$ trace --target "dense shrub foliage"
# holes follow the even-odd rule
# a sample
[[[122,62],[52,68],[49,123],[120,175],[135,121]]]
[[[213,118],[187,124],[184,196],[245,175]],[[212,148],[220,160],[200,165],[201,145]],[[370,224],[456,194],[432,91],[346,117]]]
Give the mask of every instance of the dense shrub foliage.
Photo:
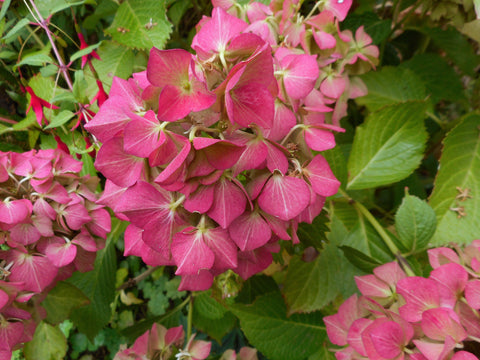
[[[479,358],[480,186],[480,79],[480,3],[476,0],[452,1],[408,0],[211,0],[2,0],[0,10],[0,359],[165,359],[282,360],[351,359],[474,360]]]

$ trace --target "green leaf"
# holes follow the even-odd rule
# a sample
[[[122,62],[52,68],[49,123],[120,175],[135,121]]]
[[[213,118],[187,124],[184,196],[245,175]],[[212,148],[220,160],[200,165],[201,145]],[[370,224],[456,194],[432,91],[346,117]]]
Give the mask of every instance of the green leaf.
[[[242,289],[236,298],[236,302],[241,302],[246,304],[250,304],[254,302],[257,297],[268,293],[278,291],[278,286],[275,281],[271,277],[264,275],[259,274],[249,278],[243,285]]]
[[[11,38],[17,35],[17,33],[23,29],[24,27],[30,23],[30,20],[28,18],[24,18],[19,21],[16,24],[2,39],[3,40],[4,40],[8,43],[10,38]]]
[[[325,158],[330,166],[331,169],[337,179],[339,180],[343,187],[344,187],[347,182],[348,175],[347,168],[347,162],[343,151],[342,150],[343,145],[337,145],[332,149],[322,152],[322,154]]]
[[[92,51],[96,49],[100,46],[101,42],[99,42],[99,43],[88,46],[88,47],[74,53],[70,58],[70,62],[72,62],[80,58],[85,55],[89,54]]]
[[[421,31],[429,35],[432,39],[436,46],[444,50],[449,58],[467,75],[474,76],[475,72],[475,69],[480,61],[480,56],[476,55],[472,46],[467,40],[459,31],[452,27],[444,30],[439,27],[433,28],[422,28]]]
[[[340,248],[344,253],[345,257],[347,258],[350,263],[359,269],[368,273],[372,273],[373,269],[374,269],[383,263],[376,260],[371,257],[366,255],[362,252],[352,247],[348,246],[341,246]]]
[[[37,52],[23,57],[21,61],[13,67],[14,70],[18,67],[22,65],[42,66],[46,63],[51,63],[52,61],[51,57],[48,55],[43,53],[43,51],[41,52]]]
[[[25,345],[24,354],[26,360],[60,360],[64,359],[67,351],[67,342],[65,336],[58,327],[55,327],[44,322],[41,322],[36,329],[33,339]]]
[[[76,100],[80,103],[88,103],[87,91],[88,85],[87,81],[85,79],[83,70],[79,70],[75,72],[75,76],[73,86],[73,94]]]
[[[428,243],[435,231],[436,227],[436,215],[432,208],[424,201],[417,197],[406,194],[395,216],[395,227],[400,241],[407,250],[411,254],[425,250],[428,246]]]
[[[91,156],[87,153],[83,153],[81,156],[82,158],[81,160],[83,165],[80,174],[80,176],[88,175],[93,176],[97,176],[97,172],[94,166],[94,162]]]
[[[392,21],[389,19],[380,19],[377,14],[371,12],[365,12],[361,14],[351,13],[342,23],[342,29],[350,29],[354,33],[359,26],[364,26],[365,31],[372,39],[373,43],[378,45],[387,38],[390,33]]]
[[[198,329],[207,334],[214,339],[221,343],[222,338],[235,326],[236,322],[236,317],[230,312],[225,312],[221,318],[214,319],[207,317],[202,313],[197,312],[194,305],[193,312],[193,325]]]
[[[328,342],[324,342],[326,343],[321,344],[319,351],[309,357],[308,360],[336,360],[335,353],[332,351],[330,351],[329,346],[333,346]]]
[[[105,30],[114,40],[128,47],[133,48],[147,50],[151,49],[152,47],[163,48],[171,33],[171,25],[166,17],[165,0],[127,0],[120,5],[113,22],[109,28]]]
[[[388,248],[371,224],[361,215],[358,222],[341,243],[342,246],[347,246],[357,250],[380,263],[386,263],[393,260],[393,256]]]
[[[460,244],[466,244],[479,237],[480,231],[480,140],[479,132],[480,120],[480,114],[469,114],[448,134],[444,141],[444,145],[440,163],[440,167],[435,180],[433,191],[429,200],[429,204],[435,211],[437,218],[437,229],[432,240],[433,245],[437,246],[447,244],[453,241]],[[462,197],[460,192],[464,192],[467,196]]]
[[[180,0],[181,1],[176,1],[169,7],[168,12],[168,17],[172,23],[176,26],[178,26],[183,16],[186,12],[188,10],[193,7],[193,6],[192,2],[188,1],[184,1]]]
[[[200,315],[207,318],[212,319],[221,319],[225,314],[227,310],[212,297],[211,296],[211,291],[206,291],[208,292],[203,292],[198,295],[194,297],[194,310]]]
[[[279,292],[272,292],[257,298],[254,304],[249,305],[236,304],[230,307],[232,311],[240,320],[240,326],[250,343],[268,358],[275,359],[303,360],[318,351],[318,346],[326,339],[326,331],[322,321],[322,314],[318,312],[310,314],[297,314],[287,317],[285,304]]]
[[[474,20],[464,24],[464,25],[461,30],[463,34],[467,35],[468,36],[472,39],[480,43],[480,15],[478,18]],[[477,1],[478,1],[480,6],[480,1],[476,0]],[[480,10],[476,13],[480,13]]]
[[[115,76],[125,79],[131,76],[133,69],[135,55],[132,50],[124,46],[115,43],[111,41],[103,41],[99,47],[97,52],[102,60],[93,59],[92,62],[106,91],[109,91],[114,75]]]
[[[370,111],[374,111],[384,106],[411,100],[422,100],[426,98],[425,87],[422,81],[411,71],[407,69],[396,67],[386,67],[376,72],[368,72],[360,77],[365,83],[368,89],[368,95],[356,99],[357,103],[367,106]]]
[[[427,95],[431,95],[432,102],[436,103],[440,100],[458,101],[465,98],[462,84],[460,78],[452,67],[438,54],[425,53],[423,54],[418,54],[406,62],[402,63],[401,67],[410,69],[412,71],[423,81],[426,87],[426,91]]]
[[[1,9],[0,10],[0,19],[1,21],[4,17],[10,5],[11,1],[12,0],[5,0],[2,5]]]
[[[423,122],[425,110],[425,102],[408,102],[386,107],[368,116],[365,123],[357,128],[350,156],[348,161],[349,181],[347,185],[347,189],[363,189],[391,184],[407,177],[418,167],[423,156],[427,135]]]
[[[13,129],[16,131],[20,131],[24,130],[33,125],[37,123],[35,115],[33,111],[32,111],[27,114],[26,118],[13,125],[12,128]]]
[[[47,321],[52,324],[57,324],[63,321],[69,317],[73,309],[89,304],[89,299],[76,287],[69,283],[65,282],[59,282],[48,294],[42,304],[47,312]]]
[[[76,115],[72,112],[67,110],[63,110],[58,114],[53,117],[49,125],[44,128],[46,129],[55,128],[60,126],[66,123]]]
[[[336,285],[341,295],[346,299],[354,293],[358,291],[354,276],[363,274],[350,261],[345,255],[342,250],[333,261],[339,262],[341,270],[338,275],[337,279],[338,283]],[[337,212],[336,211],[331,214],[330,232],[327,235],[329,242],[334,245],[340,250],[342,249],[339,246],[343,240],[348,234],[348,230],[337,216]],[[358,220],[358,213],[357,215],[357,222]]]
[[[93,14],[87,16],[83,22],[83,27],[87,29],[95,29],[99,22],[103,19],[109,18],[114,16],[119,6],[115,1],[111,0],[98,0],[94,10]]]
[[[312,246],[319,250],[323,249],[326,238],[326,234],[329,230],[327,225],[328,219],[325,211],[313,220],[312,224],[304,223],[299,224],[298,233],[299,238],[305,246]]]
[[[92,342],[96,334],[109,322],[111,315],[110,303],[113,301],[115,294],[115,278],[116,262],[115,243],[119,235],[122,234],[126,224],[117,220],[112,223],[113,229],[108,238],[105,248],[99,251],[94,265],[94,270],[86,273],[75,273],[68,281],[77,287],[90,299],[91,303],[87,306],[74,310],[72,314],[71,318],[77,326],[80,332],[85,333]]]
[[[36,0],[35,3],[43,17],[48,17],[48,16],[65,9],[85,3],[85,0]]]
[[[302,312],[309,312],[321,309],[336,297],[340,291],[338,287],[341,283],[342,274],[341,251],[333,244],[327,244],[321,253],[314,261],[308,262],[304,262],[297,256],[293,257],[290,262],[287,273],[283,292],[289,309],[289,313]]]

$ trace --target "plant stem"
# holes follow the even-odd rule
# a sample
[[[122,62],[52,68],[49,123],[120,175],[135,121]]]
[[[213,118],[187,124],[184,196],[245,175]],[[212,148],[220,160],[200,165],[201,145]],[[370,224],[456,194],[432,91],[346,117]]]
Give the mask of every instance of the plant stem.
[[[193,296],[190,296],[189,299],[189,303],[187,319],[187,341],[189,340],[192,334],[193,313]]]
[[[360,212],[369,222],[374,228],[380,236],[389,249],[395,256],[400,255],[400,252],[393,242],[390,237],[384,229],[375,218],[369,211],[365,206],[349,197],[347,193],[341,189],[339,189],[339,193],[346,198],[352,203],[356,210]]]
[[[46,33],[55,55],[57,59],[60,70],[70,90],[73,91],[73,85],[69,75],[67,69],[52,37],[52,34],[48,27],[48,23],[43,17],[35,4],[34,0],[29,0],[31,5],[37,14],[38,19],[40,23],[38,25],[44,29]]]
[[[152,274],[155,270],[159,268],[158,266],[156,267],[151,267],[139,275],[134,278],[131,278],[124,283],[116,289],[117,291],[125,289],[134,286]]]
[[[11,124],[15,124],[18,122],[7,118],[1,117],[0,116],[0,121],[3,122]]]

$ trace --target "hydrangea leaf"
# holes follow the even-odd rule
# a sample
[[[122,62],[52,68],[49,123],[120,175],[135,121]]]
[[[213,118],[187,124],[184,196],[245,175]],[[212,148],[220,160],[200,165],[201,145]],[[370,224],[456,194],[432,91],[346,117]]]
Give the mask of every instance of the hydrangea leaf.
[[[47,312],[47,317],[46,319],[49,323],[54,324],[60,323],[69,317],[73,309],[89,304],[89,299],[78,288],[71,284],[66,282],[59,282],[48,294],[42,304]]]
[[[48,16],[60,11],[71,8],[73,6],[84,4],[86,0],[37,0],[35,3],[43,17],[48,17]]]
[[[126,79],[132,74],[134,65],[135,55],[132,49],[115,43],[111,41],[103,41],[97,50],[101,60],[93,59],[92,62],[106,91],[109,92],[110,87],[114,76]]]
[[[195,296],[194,307],[194,311],[198,314],[204,317],[211,319],[220,319],[224,316],[227,311],[224,307],[215,300],[211,295],[211,291],[210,291],[199,293],[199,296]]]
[[[382,70],[375,72],[369,72],[361,76],[361,77],[368,89],[368,95],[356,99],[357,103],[364,105],[371,111],[377,110],[384,106],[411,100],[424,100],[426,95],[425,86],[420,78],[412,70],[396,67],[385,66]]]
[[[479,135],[480,115],[476,114],[469,114],[447,135],[443,143],[444,147],[440,161],[440,167],[434,185],[434,189],[430,198],[429,203],[436,213],[438,225],[431,242],[436,246],[445,245],[452,241],[461,244],[467,244],[480,235],[480,182],[480,139]]]
[[[336,297],[339,292],[338,286],[342,281],[342,254],[336,245],[330,243],[326,245],[324,249],[321,253],[314,261],[308,262],[304,262],[298,257],[293,257],[290,262],[284,286],[284,295],[289,309],[289,313],[302,312],[309,312],[321,309]]]
[[[252,303],[257,297],[268,293],[274,291],[278,291],[278,286],[274,280],[270,277],[265,275],[260,275],[258,274],[248,279],[243,285],[242,289],[238,295],[235,301],[241,303],[248,304]]]
[[[240,319],[240,326],[250,343],[267,357],[274,359],[279,359],[302,360],[318,351],[318,344],[324,343],[326,336],[326,332],[325,327],[322,322],[322,314],[318,312],[307,314],[297,314],[287,317],[287,309],[280,292],[271,292],[257,298],[255,302],[251,305],[235,304],[230,308],[235,315]]]
[[[380,263],[378,264],[386,263],[393,260],[393,256],[385,244],[371,224],[362,216],[359,219],[357,223],[344,239],[340,245],[354,249],[367,256],[374,261]]]
[[[433,103],[437,103],[439,100],[460,101],[465,98],[462,84],[460,78],[453,68],[448,64],[444,58],[437,54],[426,53],[424,54],[418,54],[406,62],[402,63],[401,67],[409,69],[415,73],[425,84],[427,95],[430,95]]]
[[[395,225],[399,240],[409,253],[415,253],[426,249],[429,241],[435,232],[436,224],[436,215],[432,208],[424,201],[415,196],[407,194],[404,198],[395,216]]]
[[[211,291],[207,291],[198,294],[195,298],[193,309],[193,323],[196,328],[207,333],[209,335],[221,343],[222,338],[227,332],[233,328],[236,319],[231,312],[229,312],[211,296]]]
[[[464,35],[454,28],[450,27],[444,30],[439,27],[433,28],[427,28],[425,27],[420,30],[431,37],[435,45],[444,50],[449,58],[467,75],[474,76],[476,68],[479,62],[480,57],[475,54],[473,46],[468,41]]]
[[[33,340],[25,345],[24,354],[26,360],[42,360],[47,359],[56,360],[60,360],[65,358],[67,350],[67,342],[65,336],[58,327],[55,327],[44,322],[41,322],[36,329]]]
[[[423,123],[425,108],[425,102],[408,102],[389,106],[369,115],[364,124],[357,128],[350,156],[348,161],[349,179],[347,189],[363,189],[392,184],[405,178],[412,173],[420,163],[427,138],[427,134]]]
[[[76,309],[72,312],[71,320],[77,325],[80,332],[85,333],[92,342],[96,334],[110,321],[111,315],[111,311],[110,304],[113,300],[115,295],[115,279],[116,263],[115,244],[118,237],[125,229],[125,225],[118,220],[112,224],[112,231],[109,236],[105,248],[97,253],[94,270],[86,273],[75,273],[68,281],[77,287],[90,299],[91,303],[87,306]]]
[[[112,24],[105,32],[111,36],[117,42],[131,48],[147,50],[151,49],[152,47],[163,48],[171,33],[171,25],[168,21],[166,15],[165,0],[127,0],[120,5]]]

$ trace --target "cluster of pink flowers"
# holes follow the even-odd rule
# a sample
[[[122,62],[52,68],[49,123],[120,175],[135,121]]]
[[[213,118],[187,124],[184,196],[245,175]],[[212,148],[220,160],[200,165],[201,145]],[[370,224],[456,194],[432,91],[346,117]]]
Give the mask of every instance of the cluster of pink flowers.
[[[111,227],[111,220],[108,211],[96,203],[98,197],[95,192],[99,180],[88,176],[82,177],[78,176],[83,164],[60,150],[33,150],[26,153],[0,153],[0,336],[0,359],[10,359],[11,351],[19,344],[30,340],[36,327],[31,312],[35,313],[36,321],[45,316],[44,310],[37,306],[49,290],[55,286],[56,282],[70,277],[73,271],[78,270],[82,272],[92,270],[97,250],[104,246],[104,240]]]
[[[196,56],[182,49],[164,50],[152,49],[146,71],[134,74],[130,80],[114,79],[108,99],[86,127],[102,144],[94,166],[107,177],[105,192],[100,201],[112,208],[119,217],[131,222],[125,234],[125,255],[138,255],[149,265],[177,265],[176,274],[182,276],[181,289],[202,290],[210,288],[214,276],[230,268],[245,279],[266,268],[272,261],[272,252],[278,251],[278,239],[297,241],[296,230],[300,222],[311,222],[321,211],[326,197],[336,194],[339,184],[325,158],[317,152],[335,147],[334,131],[343,131],[338,125],[340,118],[345,115],[347,99],[365,94],[365,87],[359,79],[351,76],[373,67],[378,51],[361,27],[354,35],[348,30],[340,31],[338,25],[346,16],[352,1],[329,0],[318,2],[310,15],[305,17],[300,14],[300,1],[273,1],[269,7],[254,1],[244,6],[232,1],[215,1],[212,16],[201,19],[192,43]]]
[[[345,347],[335,353],[338,360],[355,359],[372,359],[376,360],[391,359],[436,360],[478,360],[480,337],[480,239],[463,249],[440,248],[429,250],[429,260],[433,269],[428,278],[413,276],[407,276],[397,263],[389,263],[376,268],[373,275],[360,276],[355,279],[362,296],[353,295],[341,305],[337,314],[324,318],[328,335],[332,343]]]
[[[211,347],[211,343],[203,340],[195,340],[195,335],[194,333],[183,348],[185,334],[182,326],[167,329],[162,325],[155,323],[152,328],[139,337],[131,347],[122,349],[115,355],[114,360],[154,360],[152,359],[165,360],[170,359],[174,357],[179,360],[202,360],[207,358],[210,353]],[[257,350],[249,347],[242,347],[237,355],[234,350],[227,350],[221,357],[222,360],[258,360],[257,354]]]

